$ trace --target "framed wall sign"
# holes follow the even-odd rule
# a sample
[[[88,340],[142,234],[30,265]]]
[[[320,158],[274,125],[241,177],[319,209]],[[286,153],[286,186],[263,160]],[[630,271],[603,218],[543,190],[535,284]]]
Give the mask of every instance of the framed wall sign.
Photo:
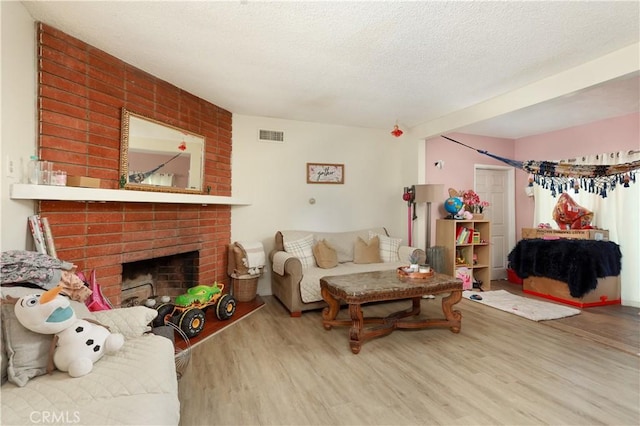
[[[320,184],[344,184],[344,164],[309,163],[307,163],[307,183]]]

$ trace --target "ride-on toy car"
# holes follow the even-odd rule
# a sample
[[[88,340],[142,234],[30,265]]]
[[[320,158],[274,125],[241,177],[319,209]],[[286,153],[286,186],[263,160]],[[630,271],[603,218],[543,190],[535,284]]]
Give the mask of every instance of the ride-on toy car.
[[[221,293],[225,286],[214,282],[214,286],[200,285],[188,289],[186,293],[177,296],[174,303],[165,303],[157,306],[158,315],[153,322],[153,326],[156,327],[164,325],[170,321],[178,327],[190,338],[197,336],[203,329],[205,322],[205,311],[210,307],[215,306],[215,311],[216,315],[219,320],[226,320],[232,317],[236,308],[236,301],[231,295]]]

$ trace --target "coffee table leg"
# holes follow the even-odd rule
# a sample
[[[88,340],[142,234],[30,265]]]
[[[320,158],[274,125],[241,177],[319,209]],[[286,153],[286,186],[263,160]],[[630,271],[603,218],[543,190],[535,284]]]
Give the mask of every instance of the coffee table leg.
[[[360,304],[349,304],[349,310],[352,321],[352,324],[349,333],[349,338],[350,346],[352,353],[357,354],[359,353],[361,348],[363,335],[364,319]]]
[[[322,286],[321,290],[321,294],[324,300],[328,305],[328,307],[325,307],[322,312],[323,322],[323,326],[326,330],[330,330],[333,326],[327,322],[330,321],[334,321],[339,311],[340,305],[338,300],[334,298],[326,288]]]
[[[442,298],[442,306],[443,312],[445,316],[448,321],[453,321],[458,325],[451,326],[450,329],[453,333],[459,333],[461,328],[461,320],[462,316],[461,312],[453,309],[453,305],[457,304],[461,300],[462,296],[462,290],[457,290],[451,292],[447,297]]]
[[[420,314],[421,310],[421,297],[417,297],[419,298],[413,298],[412,301],[412,310],[410,311],[410,315],[416,316]]]

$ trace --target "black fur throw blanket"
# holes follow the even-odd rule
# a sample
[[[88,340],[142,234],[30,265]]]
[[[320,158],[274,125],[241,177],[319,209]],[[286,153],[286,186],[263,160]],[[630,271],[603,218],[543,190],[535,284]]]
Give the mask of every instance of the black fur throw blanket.
[[[580,298],[597,287],[597,278],[619,275],[621,270],[621,252],[619,247],[615,242],[572,239],[545,240],[541,239],[524,239],[519,241],[515,247],[508,256],[509,265],[520,278],[526,278],[530,276],[541,276],[568,283],[571,297]]]

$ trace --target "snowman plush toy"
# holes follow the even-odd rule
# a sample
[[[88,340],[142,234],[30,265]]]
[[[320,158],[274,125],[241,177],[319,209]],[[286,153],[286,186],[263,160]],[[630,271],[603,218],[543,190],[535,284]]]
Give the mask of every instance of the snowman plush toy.
[[[68,298],[58,295],[62,288],[56,287],[40,295],[35,294],[24,296],[17,300],[14,308],[17,319],[24,327],[34,332],[42,334],[55,334],[52,344],[53,354],[53,363],[58,370],[67,372],[72,377],[81,377],[92,371],[94,363],[98,361],[105,353],[113,353],[119,350],[124,343],[124,336],[118,333],[112,333],[104,326],[82,319],[77,318]]]

